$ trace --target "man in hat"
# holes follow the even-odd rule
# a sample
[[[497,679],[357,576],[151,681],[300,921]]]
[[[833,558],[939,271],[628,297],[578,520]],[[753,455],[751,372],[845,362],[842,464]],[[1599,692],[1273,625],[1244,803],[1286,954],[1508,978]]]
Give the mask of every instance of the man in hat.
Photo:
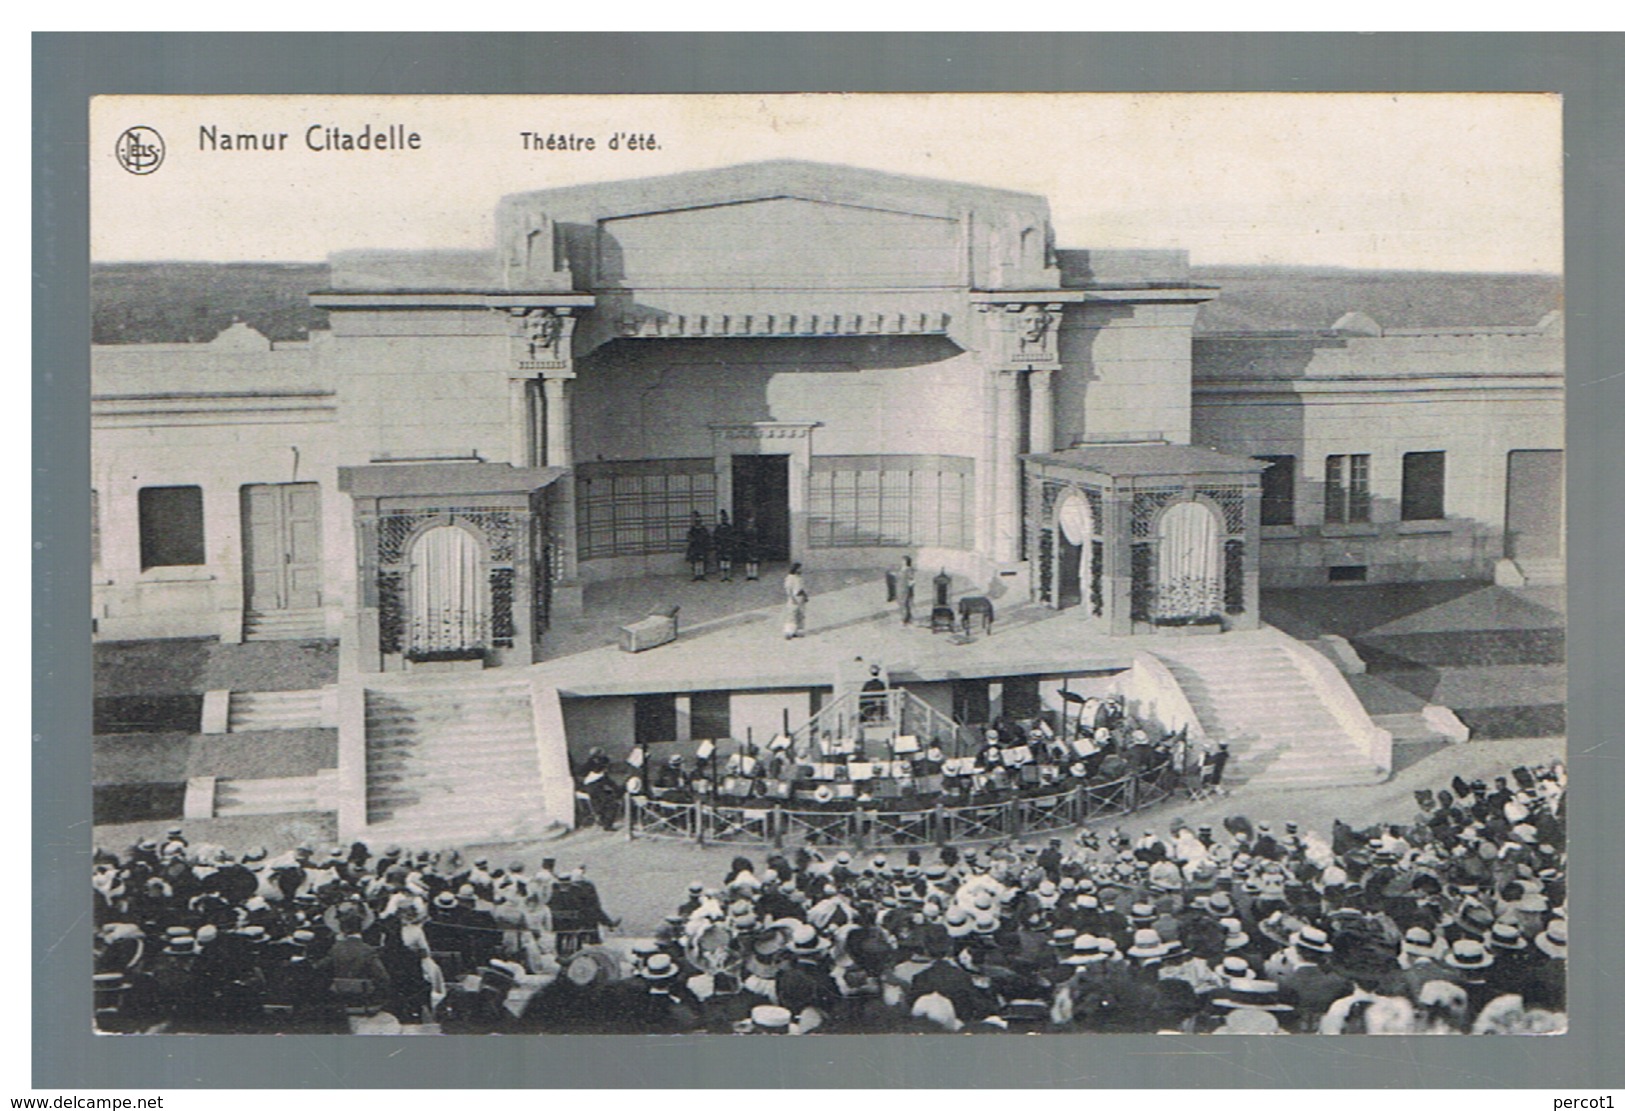
[[[375,948],[361,938],[365,919],[359,906],[347,906],[340,909],[337,918],[339,935],[328,954],[316,963],[316,972],[322,977],[328,994],[347,1009],[376,1013],[389,992],[391,980]]]
[[[1313,925],[1305,925],[1290,937],[1290,967],[1278,977],[1281,988],[1297,1000],[1299,1011],[1308,1019],[1318,1020],[1331,1004],[1348,993],[1350,982],[1344,977],[1330,970],[1327,963],[1335,951],[1330,938],[1325,930]]]
[[[800,1022],[809,1011],[817,1012],[820,1018],[826,1018],[833,1014],[840,1002],[841,996],[833,980],[827,942],[811,924],[800,923],[792,928],[789,940],[790,963],[777,976],[777,997],[780,1004],[789,1008]]]
[[[1466,992],[1468,999],[1468,1014],[1475,1014],[1501,991],[1491,974],[1495,964],[1495,955],[1482,941],[1474,938],[1463,938],[1454,942],[1444,957],[1444,973],[1447,978]]]
[[[636,1027],[646,1033],[689,1033],[699,1030],[705,1020],[700,1002],[680,979],[680,968],[670,955],[663,952],[655,952],[648,957],[638,975],[646,995],[631,1018]]]
[[[1529,960],[1523,971],[1521,992],[1528,1006],[1561,1011],[1566,1009],[1567,919],[1553,917],[1533,940]]]

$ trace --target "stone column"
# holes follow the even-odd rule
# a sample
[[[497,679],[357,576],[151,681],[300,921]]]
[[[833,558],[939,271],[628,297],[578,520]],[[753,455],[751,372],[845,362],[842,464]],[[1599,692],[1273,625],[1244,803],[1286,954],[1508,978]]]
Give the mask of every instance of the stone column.
[[[1230,619],[1234,629],[1249,630],[1258,628],[1261,620],[1259,613],[1260,599],[1260,570],[1262,541],[1261,520],[1262,490],[1260,486],[1250,486],[1245,494],[1244,607],[1244,613]]]
[[[994,404],[992,510],[992,556],[998,564],[1011,564],[1019,558],[1020,544],[1020,453],[1018,401],[1019,372],[1010,370],[994,371]]]
[[[533,465],[535,448],[531,441],[532,418],[531,409],[531,380],[526,378],[509,377],[509,460],[514,467],[527,467]]]
[[[1132,635],[1133,630],[1132,613],[1132,489],[1114,488],[1106,492],[1103,501],[1104,522],[1101,529],[1104,541],[1103,550],[1102,587],[1105,619],[1109,633],[1114,636]]]
[[[575,500],[575,476],[571,474],[560,478],[554,488],[556,493],[551,505],[550,520],[559,554],[559,577],[553,585],[553,607],[561,615],[578,615],[583,609],[582,585],[578,576]],[[543,461],[546,466],[568,468],[573,467],[570,384],[573,374],[548,374],[542,380],[545,415],[545,440]]]
[[[570,377],[559,375],[545,375],[542,382],[545,412],[545,443],[544,464],[550,466],[569,467],[573,465],[572,431],[570,405]]]
[[[1021,558],[1022,511],[1020,455],[1025,451],[1052,451],[1054,429],[1052,371],[1059,365],[1057,335],[1062,304],[1038,303],[1014,293],[1009,301],[978,303],[978,337],[986,376],[983,449],[978,458],[978,492],[978,515],[987,527],[976,536],[979,551],[1000,569],[1007,569]],[[1029,444],[1022,443],[1021,375],[1030,375]]]
[[[349,642],[341,638],[340,672],[346,674],[353,672],[379,672],[382,668],[380,653],[378,571],[377,549],[379,525],[376,504],[373,500],[356,499],[353,521],[356,550],[357,582],[354,636]]]
[[[1037,454],[1054,451],[1054,439],[1053,368],[1035,368],[1028,372],[1030,399],[1029,437],[1030,441],[1029,452]]]

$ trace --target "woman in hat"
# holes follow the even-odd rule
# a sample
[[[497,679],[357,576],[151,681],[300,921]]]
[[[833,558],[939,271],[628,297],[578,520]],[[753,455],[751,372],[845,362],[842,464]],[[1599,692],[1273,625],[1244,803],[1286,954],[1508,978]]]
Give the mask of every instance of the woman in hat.
[[[809,597],[805,588],[802,572],[802,565],[798,562],[793,562],[784,580],[784,591],[786,602],[784,633],[786,640],[804,636],[806,607]]]

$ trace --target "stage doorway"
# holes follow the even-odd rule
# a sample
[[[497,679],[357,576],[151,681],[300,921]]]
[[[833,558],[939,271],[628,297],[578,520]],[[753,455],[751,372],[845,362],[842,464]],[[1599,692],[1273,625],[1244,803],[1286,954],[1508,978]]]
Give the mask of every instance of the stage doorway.
[[[409,653],[424,654],[483,650],[486,646],[486,608],[483,585],[481,544],[469,530],[450,524],[431,527],[419,535],[411,550]]]
[[[1082,604],[1086,589],[1085,577],[1093,561],[1094,520],[1086,497],[1074,492],[1067,496],[1058,507],[1056,516],[1057,530],[1056,608],[1067,608]]]
[[[735,524],[742,528],[753,518],[759,531],[762,560],[768,562],[789,560],[791,552],[790,458],[788,454],[737,454],[732,456],[732,513]]]

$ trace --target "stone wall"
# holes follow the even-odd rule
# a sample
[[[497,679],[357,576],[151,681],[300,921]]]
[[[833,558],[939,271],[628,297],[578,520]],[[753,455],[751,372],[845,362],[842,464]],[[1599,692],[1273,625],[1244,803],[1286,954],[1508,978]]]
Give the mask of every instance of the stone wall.
[[[1198,340],[1193,435],[1196,442],[1239,454],[1295,456],[1294,525],[1265,527],[1261,572],[1265,586],[1315,585],[1327,582],[1330,566],[1367,567],[1366,581],[1406,581],[1460,577],[1487,578],[1503,552],[1508,452],[1563,447],[1562,347],[1560,334],[1532,329],[1453,334],[1229,336]],[[1326,523],[1326,458],[1347,455],[1369,455],[1370,522]],[[1405,453],[1439,451],[1445,454],[1444,518],[1437,520],[1401,521],[1402,479]]]

